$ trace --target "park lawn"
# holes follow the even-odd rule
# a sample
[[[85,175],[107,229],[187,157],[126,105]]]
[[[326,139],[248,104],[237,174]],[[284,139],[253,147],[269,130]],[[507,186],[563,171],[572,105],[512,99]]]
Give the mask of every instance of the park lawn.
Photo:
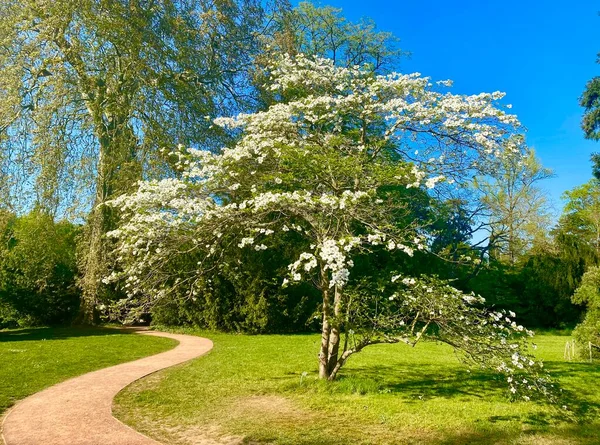
[[[171,349],[176,345],[176,341],[165,338],[135,335],[114,329],[88,328],[36,328],[27,329],[0,331],[0,413],[4,411],[18,400],[66,379],[95,370],[147,356]]]
[[[468,369],[458,362],[450,346],[424,342],[413,348],[403,345],[373,345],[349,360],[339,380],[330,385],[316,380],[316,358],[319,342],[319,335],[257,336],[194,332],[213,339],[215,347],[208,355],[187,364],[160,372],[133,384],[116,397],[114,412],[119,419],[166,444],[278,444],[303,445],[378,444],[600,444],[600,421],[597,414],[600,403],[600,365],[583,362],[566,362],[563,358],[566,336],[544,335],[536,337],[537,353],[554,375],[571,393],[564,401],[574,408],[587,410],[587,416],[578,423],[564,421],[562,410],[531,402],[509,402],[504,384],[492,375]]]

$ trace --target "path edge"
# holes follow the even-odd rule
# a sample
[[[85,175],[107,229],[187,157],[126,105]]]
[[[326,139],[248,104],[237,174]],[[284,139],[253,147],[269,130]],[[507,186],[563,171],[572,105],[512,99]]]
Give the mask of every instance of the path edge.
[[[172,351],[181,344],[178,340],[174,339],[176,343],[173,348],[131,361],[121,363],[104,368],[101,368],[78,375],[56,383],[33,393],[24,398],[19,400],[1,415],[0,420],[0,445],[6,445],[6,440],[4,434],[4,425],[6,420],[15,409],[25,400],[40,392],[73,379],[76,379],[89,373],[94,372],[129,363],[132,363],[138,360],[144,359],[167,352]],[[192,335],[196,337],[210,341],[211,345],[210,349],[195,357],[180,363],[150,372],[135,379],[119,390],[117,395],[134,383],[151,375],[167,369],[182,365],[204,356],[211,352],[214,347],[214,342],[208,338]],[[119,327],[117,328],[108,328],[106,329],[120,330],[140,335],[145,335],[152,333],[158,337],[169,338],[173,338],[159,334],[172,334],[168,332],[153,330],[144,327],[140,328],[134,327]],[[111,415],[113,419],[125,427],[144,437],[159,444],[156,440],[136,430],[113,415],[114,396],[111,402]],[[190,335],[192,334],[180,334],[183,335]]]
[[[148,373],[132,381],[122,388],[113,398],[111,404],[111,414],[114,420],[115,420],[125,427],[144,437],[161,445],[157,440],[137,430],[131,426],[125,423],[118,418],[114,416],[114,412],[113,410],[115,398],[122,392],[137,382],[150,376],[169,369],[189,364],[191,362],[207,355],[214,349],[214,342],[206,337],[197,336],[198,338],[202,338],[211,341],[211,348],[200,355],[184,362],[180,363],[154,371]],[[145,335],[149,332],[160,334],[168,332],[149,330],[137,330],[135,334]],[[162,337],[166,339],[171,337]],[[192,335],[190,334],[182,334],[185,335]],[[0,445],[6,445],[5,443]]]

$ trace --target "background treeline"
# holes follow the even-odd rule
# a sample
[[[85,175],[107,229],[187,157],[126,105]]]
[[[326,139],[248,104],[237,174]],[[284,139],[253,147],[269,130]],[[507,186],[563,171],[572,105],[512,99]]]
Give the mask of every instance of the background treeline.
[[[383,283],[392,272],[413,276],[432,274],[453,280],[456,287],[466,291],[473,291],[485,297],[488,305],[515,311],[520,322],[530,327],[545,328],[571,328],[581,320],[585,307],[572,303],[571,299],[587,268],[598,264],[598,251],[591,243],[595,235],[587,230],[577,211],[566,211],[554,229],[536,241],[514,261],[493,250],[488,239],[483,247],[472,246],[472,228],[464,213],[448,215],[448,207],[422,193],[414,192],[414,217],[426,218],[430,222],[431,249],[435,251],[451,250],[456,253],[456,262],[417,252],[412,259],[383,249],[376,255],[359,257],[354,268],[354,284],[359,289],[362,277],[380,275]],[[175,296],[149,314],[154,323],[174,325],[190,324],[217,329],[256,332],[283,332],[312,330],[319,326],[318,307],[319,299],[310,286],[300,285],[281,288],[281,280],[287,273],[287,266],[302,248],[291,235],[279,240],[280,248],[259,252],[233,249],[227,262],[231,267],[207,279],[204,292],[193,298]],[[65,324],[76,320],[81,292],[78,286],[77,241],[81,239],[82,227],[66,221],[55,221],[53,217],[36,210],[22,217],[3,212],[0,227],[0,327],[40,324]],[[594,180],[570,193],[568,197],[581,191],[600,190],[598,183]],[[482,261],[457,261],[466,256]],[[187,259],[193,264],[199,260],[191,256]],[[571,200],[566,209],[573,208]]]
[[[73,224],[65,221],[57,222],[49,215],[37,211],[33,211],[27,215],[18,217],[6,212],[0,213],[0,328],[35,325],[67,324],[72,321],[79,307],[80,292],[77,286],[76,241],[80,229]]]
[[[422,218],[432,218],[430,237],[433,250],[451,250],[457,252],[457,261],[453,262],[417,252],[412,259],[383,249],[376,255],[369,255],[355,261],[353,284],[355,288],[361,288],[361,277],[370,277],[370,291],[377,291],[371,279],[379,274],[382,284],[393,272],[409,276],[433,275],[452,280],[455,286],[467,292],[472,291],[485,297],[488,306],[516,312],[518,321],[529,327],[542,328],[571,328],[581,321],[586,306],[572,303],[572,297],[587,269],[598,264],[598,252],[585,237],[575,234],[571,225],[572,214],[566,212],[556,226],[515,258],[510,259],[494,250],[488,238],[482,247],[474,246],[471,237],[473,228],[468,221],[456,222],[461,216],[456,214],[447,219],[435,219],[436,206],[430,202],[427,207],[419,209]],[[231,259],[231,263],[241,265],[231,270],[231,275],[214,277],[209,291],[195,299],[172,299],[170,305],[156,308],[153,316],[154,322],[169,324],[190,323],[230,330],[240,329],[258,332],[301,331],[318,325],[319,320],[310,316],[317,311],[319,299],[303,286],[281,289],[281,278],[287,274],[287,266],[294,258],[293,240],[281,240],[281,250],[249,255],[245,258]],[[463,259],[467,256],[480,261],[458,261],[458,255]]]
[[[28,0],[0,3],[0,89],[4,96],[0,111],[0,327],[37,324],[94,323],[110,314],[102,309],[120,298],[120,288],[102,283],[112,266],[111,245],[105,234],[116,227],[119,218],[103,203],[134,188],[139,179],[163,178],[179,174],[168,152],[179,145],[217,150],[233,141],[237,134],[225,134],[210,123],[213,117],[263,109],[276,101],[268,87],[268,62],[281,53],[323,56],[345,66],[368,64],[378,74],[400,69],[404,53],[394,35],[379,31],[371,21],[349,22],[338,9],[301,3],[295,8],[287,1],[234,0],[173,2],[58,0],[52,3]],[[377,292],[377,279],[367,282],[362,277],[388,277],[390,272],[416,276],[429,273],[452,280],[456,287],[483,295],[490,306],[516,311],[520,322],[531,327],[559,328],[573,326],[581,320],[584,307],[570,302],[586,270],[598,263],[600,206],[596,179],[566,194],[568,204],[557,225],[551,221],[549,203],[544,200],[543,183],[552,173],[539,164],[532,150],[524,157],[501,160],[464,190],[442,190],[435,195],[412,189],[410,217],[418,220],[434,256],[417,253],[413,259],[383,251],[356,261],[352,283],[357,292]],[[318,327],[318,297],[306,286],[281,288],[281,281],[302,247],[291,235],[279,238],[280,248],[249,254],[233,248],[225,271],[205,278],[204,291],[193,297],[176,295],[149,315],[155,323],[200,325],[218,329],[257,332],[302,331]],[[586,104],[593,108],[597,96],[588,95]],[[199,259],[191,256],[185,260],[195,265]]]

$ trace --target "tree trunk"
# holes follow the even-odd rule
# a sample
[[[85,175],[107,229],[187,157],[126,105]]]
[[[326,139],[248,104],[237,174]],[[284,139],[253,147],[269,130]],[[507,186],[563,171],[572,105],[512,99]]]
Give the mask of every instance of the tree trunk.
[[[106,219],[105,210],[96,206],[89,216],[84,237],[84,245],[81,256],[81,266],[82,276],[79,284],[82,292],[80,302],[79,314],[76,320],[78,324],[91,325],[98,323],[97,305],[100,299],[100,286],[101,280],[105,273],[106,260],[105,255],[105,249],[103,235],[105,233]]]
[[[321,346],[319,354],[319,379],[327,379],[329,376],[328,352],[331,332],[329,323],[330,319],[329,293],[328,289],[323,289],[323,304],[322,311],[323,315],[322,322],[322,331]]]
[[[111,208],[104,204],[117,194],[127,192],[135,182],[141,178],[141,167],[136,158],[136,140],[132,130],[128,125],[126,116],[110,116],[105,120],[109,123],[96,123],[102,128],[98,133],[100,149],[97,171],[96,194],[93,208],[88,219],[83,241],[83,247],[80,251],[80,268],[82,276],[80,280],[80,287],[82,291],[79,314],[77,322],[83,324],[95,324],[98,320],[96,308],[101,299],[102,287],[102,278],[108,274],[109,249],[105,235],[109,231],[115,228],[116,222]]]
[[[342,303],[342,294],[341,290],[338,286],[334,286],[334,295],[333,308],[331,307],[329,283],[327,277],[327,272],[322,269],[321,274],[321,287],[323,294],[323,301],[322,312],[323,316],[321,345],[319,355],[319,379],[334,380],[337,371],[339,348],[341,338],[340,331],[340,315]]]
[[[117,192],[124,192],[141,177],[141,166],[137,162],[137,140],[129,122],[131,115],[131,103],[127,100],[135,94],[132,89],[123,88],[128,81],[127,72],[122,72],[119,81],[111,89],[107,85],[107,79],[101,75],[93,76],[88,73],[86,64],[82,56],[65,36],[65,28],[54,28],[53,41],[61,51],[65,62],[72,66],[77,75],[79,89],[94,127],[94,133],[98,141],[99,155],[97,166],[96,193],[92,211],[87,222],[83,240],[79,253],[79,260],[81,277],[79,283],[82,293],[77,323],[92,324],[96,322],[96,306],[99,300],[102,279],[107,269],[107,250],[104,235],[113,227],[114,223],[111,210],[103,205]]]
[[[79,251],[81,276],[79,284],[82,292],[78,316],[76,320],[78,324],[92,325],[98,322],[97,307],[100,297],[101,280],[105,273],[107,263],[104,235],[110,228],[110,209],[103,205],[106,201],[111,192],[110,181],[111,172],[107,160],[107,148],[101,148],[98,164],[98,176],[96,186],[96,194],[92,210],[88,218],[83,238],[82,247]],[[105,146],[109,142],[105,140],[101,142],[101,147]]]
[[[342,300],[342,293],[340,288],[336,285],[334,288],[334,297],[333,320],[330,324],[331,326],[331,331],[329,339],[328,356],[328,379],[333,380],[334,376],[333,371],[336,366],[338,361],[339,347],[341,338],[340,331],[340,316]]]

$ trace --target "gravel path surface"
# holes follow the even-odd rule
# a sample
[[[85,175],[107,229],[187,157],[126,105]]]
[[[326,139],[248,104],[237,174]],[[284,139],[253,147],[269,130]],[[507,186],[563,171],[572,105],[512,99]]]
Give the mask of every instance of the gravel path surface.
[[[179,364],[200,356],[211,350],[213,345],[210,340],[195,336],[174,334],[152,331],[140,331],[139,334],[167,337],[177,340],[179,344],[172,350],[152,356],[85,374],[50,387],[19,402],[5,415],[2,427],[2,437],[6,445],[160,445],[159,443],[139,433],[115,419],[112,415],[112,400],[118,392],[134,381],[156,371]]]

